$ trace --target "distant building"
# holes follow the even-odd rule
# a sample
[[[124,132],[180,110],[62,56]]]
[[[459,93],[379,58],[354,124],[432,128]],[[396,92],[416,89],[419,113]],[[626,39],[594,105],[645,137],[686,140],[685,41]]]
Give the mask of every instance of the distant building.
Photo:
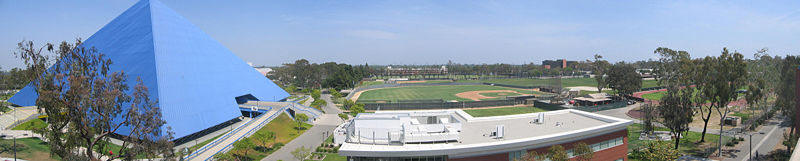
[[[430,67],[421,67],[415,68],[411,67],[407,68],[394,68],[391,66],[387,66],[387,75],[434,75],[447,74],[448,71],[446,66],[441,66],[440,68]]]
[[[267,76],[269,73],[270,71],[271,73],[272,69],[267,67],[255,67],[257,68],[253,68],[256,70],[264,76]]]
[[[353,119],[337,127],[334,133],[334,143],[341,144],[339,154],[347,157],[349,161],[400,160],[458,161],[487,160],[513,160],[531,152],[545,153],[550,146],[561,145],[566,149],[570,158],[574,157],[573,149],[577,143],[586,143],[595,151],[593,160],[621,161],[627,159],[627,127],[632,121],[572,109],[546,112],[490,117],[474,117],[461,110],[388,111],[378,111],[374,113],[361,113]]]
[[[553,68],[562,68],[573,67],[573,69],[576,63],[577,65],[577,61],[568,61],[565,59],[559,59],[557,60],[546,60],[542,61],[542,65],[545,66],[550,66],[550,68],[545,67],[548,69]]]

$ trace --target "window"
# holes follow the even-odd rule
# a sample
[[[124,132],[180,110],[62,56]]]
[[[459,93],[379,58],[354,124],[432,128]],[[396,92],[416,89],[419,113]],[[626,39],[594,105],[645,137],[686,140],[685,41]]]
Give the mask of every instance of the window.
[[[594,144],[591,145],[594,151],[598,151],[624,144],[623,137],[619,137],[617,138],[616,138],[604,141]]]
[[[515,151],[509,152],[509,161],[515,161],[517,159],[522,158],[523,154],[524,156],[526,152],[526,150],[521,150],[519,151]]]

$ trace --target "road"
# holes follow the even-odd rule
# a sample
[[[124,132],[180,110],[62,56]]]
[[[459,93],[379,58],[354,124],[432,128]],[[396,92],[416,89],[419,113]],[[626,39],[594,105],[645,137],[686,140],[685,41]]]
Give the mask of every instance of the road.
[[[312,151],[322,143],[325,139],[337,126],[343,122],[338,116],[337,114],[342,112],[333,103],[331,100],[330,95],[326,94],[321,96],[322,99],[329,103],[322,109],[327,112],[314,122],[314,126],[275,152],[262,159],[262,161],[273,161],[277,160],[292,161],[297,161],[290,152],[298,148],[303,147],[311,149]]]
[[[784,131],[789,128],[789,121],[780,116],[776,116],[771,119],[764,125],[752,136],[752,142],[753,150],[752,154],[755,159],[757,153],[762,157],[772,151],[776,145],[781,144],[780,141],[783,136]],[[749,160],[751,155],[749,154],[751,141],[748,135],[744,135],[745,141],[740,143],[736,148],[723,151],[730,157],[723,160],[725,161],[744,161]]]

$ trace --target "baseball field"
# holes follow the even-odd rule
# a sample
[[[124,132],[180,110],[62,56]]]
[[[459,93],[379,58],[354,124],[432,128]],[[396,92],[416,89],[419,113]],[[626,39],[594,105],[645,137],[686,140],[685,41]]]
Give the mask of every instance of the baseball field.
[[[406,100],[422,100],[441,99],[445,101],[471,101],[494,100],[505,99],[506,96],[529,95],[529,94],[538,95],[546,94],[547,93],[532,90],[530,89],[522,89],[484,85],[445,85],[443,86],[415,86],[403,87],[385,88],[362,91],[352,98],[358,102],[364,102],[366,101],[375,102],[375,100],[391,101]]]

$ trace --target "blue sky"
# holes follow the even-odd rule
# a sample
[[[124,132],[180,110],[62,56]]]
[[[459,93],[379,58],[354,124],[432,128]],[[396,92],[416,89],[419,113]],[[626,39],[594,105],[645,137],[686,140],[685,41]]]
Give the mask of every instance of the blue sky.
[[[688,51],[694,56],[718,55],[723,46],[738,51],[749,57],[758,49],[769,48],[772,55],[800,54],[800,1],[547,1],[418,1],[414,0],[392,1],[216,1],[161,0],[245,60],[260,65],[277,65],[302,58],[317,62],[333,61],[354,64],[442,64],[450,60],[460,63],[506,63],[519,64],[559,58],[584,61],[597,52],[612,61],[632,61],[654,58],[653,50],[659,46]],[[133,0],[102,1],[98,0],[72,2],[51,0],[35,1],[0,0],[0,68],[20,67],[20,61],[11,54],[18,42],[24,39],[40,43],[87,38],[137,1]]]

